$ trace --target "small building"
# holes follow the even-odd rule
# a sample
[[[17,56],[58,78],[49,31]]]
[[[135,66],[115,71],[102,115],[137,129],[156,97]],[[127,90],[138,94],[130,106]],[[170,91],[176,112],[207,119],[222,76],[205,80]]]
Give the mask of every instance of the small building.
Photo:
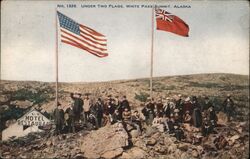
[[[14,123],[4,130],[2,132],[2,140],[7,140],[11,138],[16,138],[25,136],[32,132],[42,132],[43,130],[39,128],[51,124],[51,121],[45,117],[45,116],[35,109],[32,109],[20,118]]]

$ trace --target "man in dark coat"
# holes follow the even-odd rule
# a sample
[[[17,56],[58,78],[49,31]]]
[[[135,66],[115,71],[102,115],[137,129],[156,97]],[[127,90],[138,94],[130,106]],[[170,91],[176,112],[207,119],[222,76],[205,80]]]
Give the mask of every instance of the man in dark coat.
[[[164,108],[164,113],[166,116],[166,117],[170,118],[170,114],[174,114],[174,110],[176,109],[176,106],[174,102],[173,103],[173,99],[167,98],[167,100],[165,104],[164,105],[163,110]]]
[[[119,99],[119,96],[115,96],[114,100],[115,108],[118,109],[119,108],[121,103]]]
[[[232,116],[233,116],[234,106],[234,102],[231,98],[231,96],[232,95],[228,94],[226,99],[224,100],[223,105],[224,111],[227,115],[228,119],[228,121],[230,121]]]
[[[174,126],[174,133],[177,140],[182,141],[180,140],[184,139],[184,131],[182,130],[178,124]]]
[[[116,107],[115,106],[115,101],[113,100],[109,100],[108,104],[107,109],[108,114],[112,116],[112,115],[114,112]]]
[[[193,96],[192,101],[193,108],[192,121],[193,125],[198,128],[202,126],[202,114],[200,108],[200,104],[199,104],[196,96]]]
[[[178,97],[175,102],[176,109],[179,109],[181,113],[182,113],[183,106],[184,104],[184,100],[182,99],[182,95],[180,94],[179,93]],[[182,115],[184,114],[180,114]]]
[[[66,119],[65,117],[67,128],[68,126],[68,132],[72,132],[75,133],[75,118],[74,107],[73,103],[66,109],[65,113]]]
[[[154,107],[155,109],[153,102],[152,104],[152,100],[149,100],[146,104],[145,102],[145,106],[142,110],[142,112],[145,117],[146,123],[147,125],[151,125],[153,120],[155,116]]]
[[[81,99],[81,95],[80,93],[76,94],[71,93],[70,96],[72,98],[73,102],[73,110],[75,117],[75,121],[79,121],[80,119],[81,114],[83,110],[83,100]]]
[[[130,111],[131,110],[128,100],[127,101],[126,96],[123,96],[121,101],[116,109],[118,109],[119,113],[119,115],[122,119],[122,115],[124,111],[126,108]]]
[[[193,112],[193,107],[190,97],[187,97],[184,102],[183,108],[182,111],[182,115],[185,115],[186,112],[189,111],[191,115]]]
[[[165,103],[163,107],[163,111],[165,116],[169,118],[171,113],[170,108],[170,103],[169,98],[167,98]]]
[[[62,133],[62,129],[64,124],[64,112],[62,108],[61,109],[61,104],[59,103],[58,102],[57,107],[54,111],[54,119],[56,127],[55,132],[56,136],[57,135]]]
[[[121,106],[123,111],[127,108],[129,112],[131,109],[129,103],[126,97],[127,96],[123,96],[121,103]]]
[[[101,99],[102,98],[98,98],[98,99],[94,106],[95,113],[96,119],[97,117],[97,122],[98,128],[102,127],[102,123],[103,113],[103,103]]]
[[[201,110],[202,112],[206,112],[211,106],[213,106],[212,102],[210,100],[207,96],[205,96],[203,105],[202,106]]]
[[[175,129],[174,128],[175,123],[176,124],[173,116],[174,115],[170,116],[170,119],[166,120],[165,126],[166,128],[166,132],[170,134],[173,134]]]
[[[160,117],[163,117],[164,111],[163,110],[163,106],[162,99],[161,100],[160,98],[156,104],[156,113],[160,115]]]
[[[208,117],[211,124],[211,129],[213,129],[217,124],[218,119],[215,111],[213,106],[209,108],[208,111]]]

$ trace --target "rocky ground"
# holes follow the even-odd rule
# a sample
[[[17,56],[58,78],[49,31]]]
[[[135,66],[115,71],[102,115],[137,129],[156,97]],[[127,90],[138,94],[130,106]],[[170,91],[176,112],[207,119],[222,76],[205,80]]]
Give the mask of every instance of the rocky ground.
[[[154,97],[170,97],[180,93],[185,96],[196,95],[200,99],[207,95],[213,102],[218,112],[219,121],[219,125],[212,134],[198,142],[188,141],[177,141],[176,138],[168,134],[162,133],[150,127],[145,126],[142,134],[131,128],[126,132],[120,124],[110,125],[104,127],[97,130],[82,130],[75,134],[65,134],[53,137],[53,131],[47,131],[43,133],[31,134],[25,137],[0,142],[0,157],[7,158],[249,158],[249,76],[225,74],[203,74],[201,75],[195,75],[164,77],[154,78]],[[39,109],[49,116],[54,107],[55,91],[54,92],[55,83],[33,82],[1,81],[0,98],[0,126],[1,131],[21,116],[32,107]],[[131,104],[133,109],[141,109],[141,103],[149,96],[149,83],[148,79],[137,79],[139,80],[119,81],[92,83],[76,83],[72,84],[66,83],[60,83],[59,88],[59,99],[65,109],[70,101],[69,92],[91,93],[91,97],[105,97],[110,94],[115,95],[126,95]],[[235,116],[233,122],[227,122],[224,114],[219,112],[223,100],[228,93],[231,94],[236,105]],[[183,126],[187,137],[197,134],[196,130],[187,126]],[[216,141],[219,136],[224,140]]]
[[[230,122],[225,125],[221,125],[215,129],[214,133],[211,134],[198,143],[183,141],[179,141],[174,137],[166,133],[159,132],[157,129],[150,127],[146,127],[141,135],[136,129],[129,128],[127,133],[120,122],[113,125],[108,125],[97,130],[82,130],[74,134],[65,134],[54,136],[52,132],[37,133],[29,134],[28,136],[9,141],[1,142],[0,147],[1,157],[6,158],[139,158],[167,158],[172,159],[179,158],[183,159],[192,158],[216,158],[220,159],[235,158],[249,158],[249,131],[245,122],[240,123],[236,122]],[[193,131],[187,131],[186,129],[185,134],[187,136],[194,133]],[[224,120],[223,114],[219,114],[220,121]],[[216,141],[219,136],[223,136],[224,140]]]

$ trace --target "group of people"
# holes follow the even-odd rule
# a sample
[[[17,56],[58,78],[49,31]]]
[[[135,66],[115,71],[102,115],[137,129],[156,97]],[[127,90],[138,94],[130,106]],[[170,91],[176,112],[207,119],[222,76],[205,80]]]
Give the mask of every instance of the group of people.
[[[97,129],[109,123],[112,124],[119,122],[123,123],[125,130],[128,124],[134,127],[139,131],[143,131],[143,125],[151,126],[156,128],[161,132],[172,134],[179,140],[184,139],[184,134],[183,125],[188,125],[195,128],[202,133],[202,136],[206,136],[212,132],[217,123],[217,118],[214,106],[210,99],[206,96],[200,103],[196,96],[183,98],[181,94],[170,99],[169,97],[164,99],[160,98],[156,101],[152,98],[148,98],[146,102],[142,104],[143,108],[140,113],[138,110],[131,110],[131,106],[125,95],[120,98],[117,96],[113,97],[110,95],[105,99],[99,98],[95,101],[89,98],[89,94],[85,94],[83,98],[81,94],[77,93],[71,93],[70,96],[72,101],[69,107],[64,111],[61,107],[60,102],[54,112],[56,130],[56,134],[60,134],[65,127],[68,132],[76,132],[76,125],[80,123],[85,124],[90,124]],[[228,120],[232,119],[234,108],[234,103],[229,94],[222,104],[225,112],[228,116]],[[140,115],[143,114],[144,118]]]
[[[113,124],[119,121],[127,120],[130,115],[131,108],[128,101],[124,95],[121,100],[117,95],[114,99],[110,94],[105,101],[100,98],[94,101],[89,98],[89,94],[85,94],[83,99],[81,93],[71,93],[70,96],[72,101],[64,112],[60,103],[57,104],[57,108],[55,109],[53,114],[54,116],[54,120],[56,127],[56,134],[61,134],[64,128],[67,132],[71,132],[75,133],[77,125],[81,124],[85,125],[90,124],[95,128],[100,128],[108,122]]]

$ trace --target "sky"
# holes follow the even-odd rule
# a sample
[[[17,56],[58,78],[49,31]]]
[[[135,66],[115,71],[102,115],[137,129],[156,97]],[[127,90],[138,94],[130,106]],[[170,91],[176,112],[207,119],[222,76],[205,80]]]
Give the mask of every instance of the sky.
[[[249,75],[249,3],[245,1],[167,1],[163,2],[143,1],[67,1],[1,1],[1,79],[6,80],[26,80],[51,82],[55,81],[56,74],[55,59],[56,42],[58,42],[59,82],[88,82],[143,78],[150,76],[150,63],[152,24],[152,9],[141,6],[153,4],[162,5],[162,8],[184,20],[190,27],[189,37],[182,37],[165,31],[154,30],[154,77],[159,76],[165,76],[208,73],[229,73]],[[105,35],[108,41],[107,43],[109,56],[104,58],[99,58],[81,49],[60,42],[60,32],[58,32],[58,40],[56,38],[56,9],[77,22],[85,25]],[[127,8],[126,5],[139,5],[139,8]],[[66,5],[76,5],[76,8],[71,8]],[[122,8],[116,8],[117,5],[124,7]],[[63,4],[64,8],[58,6]],[[188,7],[179,8],[184,5]],[[97,7],[101,5],[104,7]]]

